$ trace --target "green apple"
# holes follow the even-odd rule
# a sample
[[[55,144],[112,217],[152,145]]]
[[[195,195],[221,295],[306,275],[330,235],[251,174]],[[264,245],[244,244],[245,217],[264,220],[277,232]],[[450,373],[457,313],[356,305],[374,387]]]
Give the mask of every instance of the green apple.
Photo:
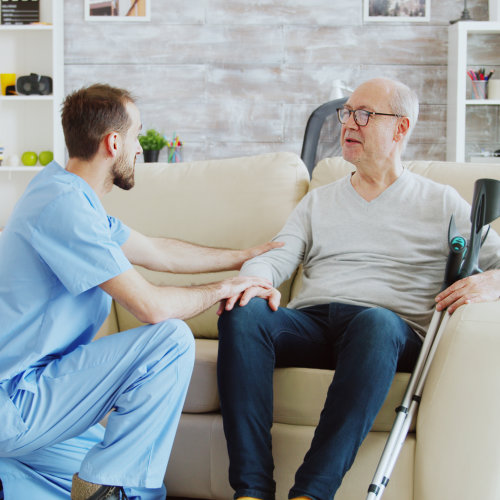
[[[21,160],[24,166],[32,166],[36,165],[37,161],[38,158],[36,153],[27,151],[22,154]]]
[[[42,166],[45,166],[53,160],[53,155],[52,151],[41,151],[39,155],[39,161]]]

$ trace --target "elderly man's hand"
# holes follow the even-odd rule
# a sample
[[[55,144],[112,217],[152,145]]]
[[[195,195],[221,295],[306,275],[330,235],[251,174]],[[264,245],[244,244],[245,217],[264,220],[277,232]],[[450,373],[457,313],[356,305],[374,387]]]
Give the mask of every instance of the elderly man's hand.
[[[436,307],[438,311],[448,308],[448,312],[451,314],[460,306],[464,304],[494,301],[500,299],[500,270],[491,270],[464,278],[458,281],[437,295],[436,300]]]

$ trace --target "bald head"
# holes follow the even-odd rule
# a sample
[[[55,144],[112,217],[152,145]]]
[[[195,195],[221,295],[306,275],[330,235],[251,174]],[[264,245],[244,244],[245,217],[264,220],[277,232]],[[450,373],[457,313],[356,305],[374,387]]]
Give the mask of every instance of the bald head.
[[[409,121],[409,129],[403,141],[403,151],[418,120],[419,108],[419,102],[416,93],[406,85],[398,81],[385,78],[374,78],[363,83],[357,87],[355,91],[369,91],[370,94],[379,96],[386,101],[392,113],[407,117]]]

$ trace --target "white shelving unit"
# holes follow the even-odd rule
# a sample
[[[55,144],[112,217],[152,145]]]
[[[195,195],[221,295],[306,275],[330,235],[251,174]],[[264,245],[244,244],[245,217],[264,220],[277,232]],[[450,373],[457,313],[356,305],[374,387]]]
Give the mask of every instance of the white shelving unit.
[[[16,167],[11,166],[5,167],[6,168],[0,167],[1,168],[0,172],[4,171],[7,172],[31,172],[36,173],[42,170],[43,166],[14,166]]]
[[[24,151],[33,151],[38,154],[45,150],[53,151],[55,160],[64,165],[65,159],[65,147],[60,118],[60,109],[64,96],[64,69],[63,0],[40,0],[40,25],[0,25],[0,73],[15,73],[17,77],[34,73],[52,77],[53,93],[47,96],[32,95],[28,96],[0,96],[0,146],[5,147],[4,160],[0,170],[11,169],[6,160],[11,154],[20,157]]]
[[[468,60],[467,56],[468,46],[468,35],[473,34],[500,34],[500,22],[490,22],[462,21],[450,26],[448,36],[448,95],[447,118],[447,149],[446,160],[451,161],[465,162],[465,146],[467,125],[466,120],[467,106],[500,106],[500,100],[489,100],[467,99],[467,78]],[[497,62],[500,64],[500,53]]]

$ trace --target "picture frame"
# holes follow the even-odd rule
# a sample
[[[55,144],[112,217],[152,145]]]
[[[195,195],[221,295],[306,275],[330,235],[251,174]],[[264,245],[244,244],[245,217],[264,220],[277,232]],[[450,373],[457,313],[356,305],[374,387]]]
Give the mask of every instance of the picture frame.
[[[363,16],[365,22],[430,22],[430,0],[363,0]]]
[[[112,21],[127,22],[150,21],[151,0],[84,0],[85,6],[85,21]]]

